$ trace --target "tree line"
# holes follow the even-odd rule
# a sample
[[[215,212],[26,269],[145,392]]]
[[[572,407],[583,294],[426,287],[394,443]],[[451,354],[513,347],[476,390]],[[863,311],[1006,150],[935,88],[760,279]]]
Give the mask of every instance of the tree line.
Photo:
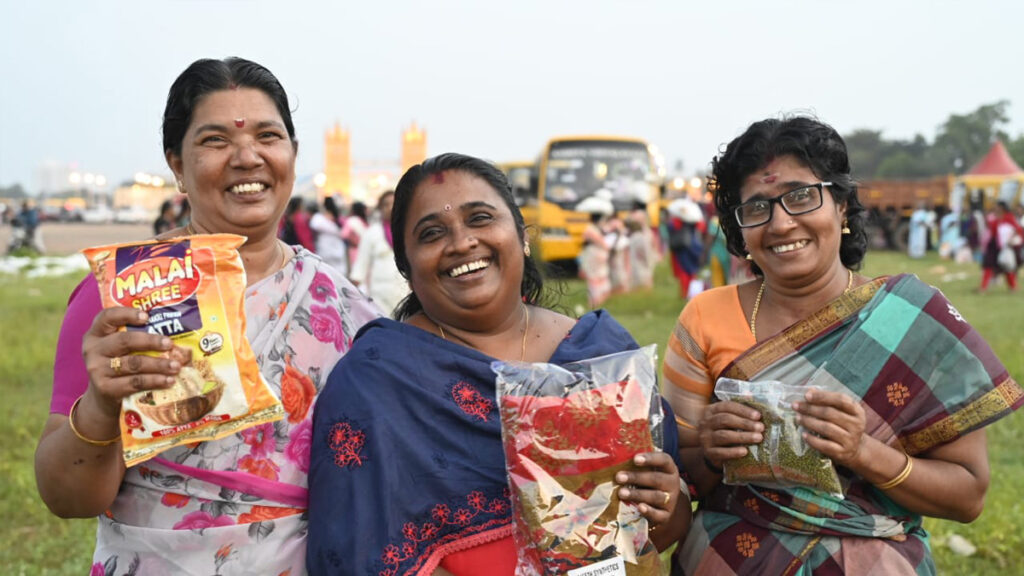
[[[1013,138],[1004,130],[1009,122],[1007,111],[1010,104],[1006,99],[986,104],[967,114],[952,114],[938,127],[935,137],[930,141],[919,133],[909,140],[889,139],[883,137],[881,130],[858,129],[845,136],[851,163],[858,178],[862,180],[908,178],[921,178],[949,174],[961,174],[967,171],[986,154],[995,140],[1002,140],[1011,156],[1018,164],[1024,166],[1024,132]]]

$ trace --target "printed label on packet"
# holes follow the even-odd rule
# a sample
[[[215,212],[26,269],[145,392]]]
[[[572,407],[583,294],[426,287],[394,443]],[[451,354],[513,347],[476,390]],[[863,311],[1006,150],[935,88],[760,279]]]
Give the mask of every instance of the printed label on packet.
[[[625,564],[621,555],[613,558],[596,563],[583,567],[568,571],[566,576],[627,576]]]
[[[146,311],[150,317],[145,325],[124,327],[170,337],[174,345],[168,352],[141,352],[176,360],[181,367],[171,387],[139,392],[122,400],[122,445],[125,462],[129,467],[177,445],[223,437],[245,428],[283,417],[283,407],[264,381],[245,335],[244,301],[245,273],[237,248],[245,241],[244,237],[228,235],[201,235],[165,240],[103,246],[84,250],[99,284],[104,307],[124,306]]]

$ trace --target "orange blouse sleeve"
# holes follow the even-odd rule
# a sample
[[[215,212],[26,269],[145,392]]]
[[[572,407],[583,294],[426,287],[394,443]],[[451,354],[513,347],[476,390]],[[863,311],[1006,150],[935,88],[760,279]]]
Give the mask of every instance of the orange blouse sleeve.
[[[710,402],[717,376],[729,363],[756,343],[739,302],[737,286],[731,285],[703,292],[688,303],[681,312],[666,347],[663,371],[666,381],[663,392],[676,414],[681,434],[681,441],[685,446],[686,430],[694,431],[704,407]]]

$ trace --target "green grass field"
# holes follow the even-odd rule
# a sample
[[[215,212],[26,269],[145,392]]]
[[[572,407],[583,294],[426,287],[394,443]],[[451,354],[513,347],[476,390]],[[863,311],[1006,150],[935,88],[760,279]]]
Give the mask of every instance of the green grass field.
[[[0,393],[4,398],[0,421],[0,479],[0,514],[9,519],[0,528],[0,566],[7,566],[5,573],[32,575],[88,573],[96,520],[63,521],[51,515],[39,499],[34,482],[33,455],[38,435],[48,412],[52,375],[53,350],[68,295],[79,279],[75,277],[31,279],[0,275],[0,331],[5,349],[0,357]],[[1024,574],[1024,488],[1014,480],[1024,477],[1024,458],[1016,444],[1024,432],[1024,419],[1015,415],[990,427],[988,435],[992,477],[984,515],[971,525],[931,520],[925,523],[934,536],[934,552],[940,573],[983,574]],[[901,255],[881,252],[868,255],[864,273],[871,276],[913,271],[925,281],[941,288],[960,311],[986,338],[1017,380],[1024,380],[1024,293],[1009,294],[1001,284],[982,296],[971,293],[980,280],[977,266],[952,264],[933,257],[914,262]],[[667,268],[661,266],[654,291],[615,297],[606,306],[642,344],[657,343],[661,352],[683,303]],[[561,305],[569,311],[586,302],[584,288],[578,281],[565,282]],[[972,557],[955,556],[943,543],[952,533],[964,537],[978,548]]]

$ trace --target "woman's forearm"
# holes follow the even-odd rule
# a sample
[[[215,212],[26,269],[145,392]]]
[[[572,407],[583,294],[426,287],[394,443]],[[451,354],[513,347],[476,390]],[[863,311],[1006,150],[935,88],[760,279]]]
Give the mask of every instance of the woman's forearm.
[[[35,468],[38,490],[44,502],[55,515],[66,518],[97,516],[109,508],[118,493],[125,472],[120,441],[103,447],[91,445],[77,438],[70,428],[67,416],[52,413],[47,420],[35,454]],[[98,440],[117,436],[117,420],[93,408],[85,396],[75,413],[76,425],[82,435]]]
[[[913,458],[909,475],[895,487],[882,491],[892,500],[911,511],[920,515],[969,523],[981,514],[989,481],[987,450],[984,430],[979,430],[937,449]],[[878,487],[896,478],[906,469],[908,458],[903,452],[871,438],[865,445],[865,454],[859,459],[862,463],[854,472]]]

